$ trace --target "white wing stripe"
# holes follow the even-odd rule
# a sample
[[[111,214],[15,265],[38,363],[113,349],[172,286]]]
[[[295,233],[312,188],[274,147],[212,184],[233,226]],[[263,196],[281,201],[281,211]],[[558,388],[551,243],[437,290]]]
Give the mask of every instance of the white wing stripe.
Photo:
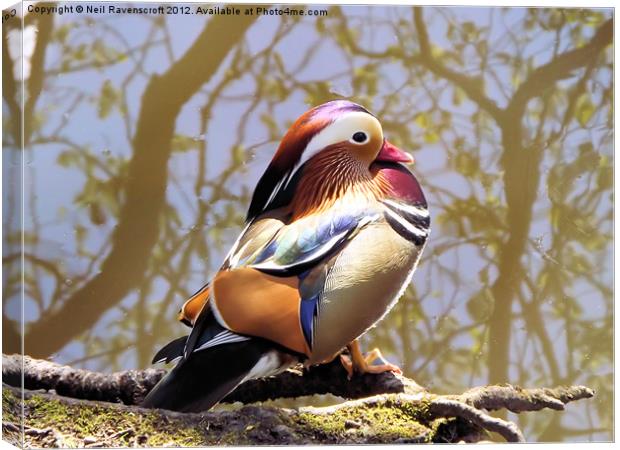
[[[280,191],[280,189],[285,182],[288,184],[288,180],[290,175],[290,172],[289,175],[285,175],[282,179],[280,179],[272,191],[263,209],[264,210],[266,209]]]
[[[239,335],[231,332],[227,330],[221,332],[215,336],[210,340],[194,350],[194,352],[219,345],[228,343],[239,342],[245,341],[251,339],[248,337]]]

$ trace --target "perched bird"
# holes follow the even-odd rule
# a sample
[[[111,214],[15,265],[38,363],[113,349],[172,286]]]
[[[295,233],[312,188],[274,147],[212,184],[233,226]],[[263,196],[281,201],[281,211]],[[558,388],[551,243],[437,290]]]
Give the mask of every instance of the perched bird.
[[[276,374],[299,362],[309,366],[332,360],[348,345],[351,356],[341,358],[349,372],[376,372],[399,369],[388,362],[374,367],[371,363],[379,354],[376,350],[364,358],[356,341],[391,309],[410,281],[428,237],[430,221],[426,200],[417,179],[401,163],[413,163],[413,158],[385,140],[379,120],[363,107],[348,101],[339,100],[325,103],[306,112],[291,126],[256,188],[247,214],[246,225],[215,277],[187,301],[180,312],[180,320],[193,327],[189,335],[173,341],[159,351],[153,361],[179,362],[146,397],[143,406],[183,411],[198,411],[210,408],[245,380]]]

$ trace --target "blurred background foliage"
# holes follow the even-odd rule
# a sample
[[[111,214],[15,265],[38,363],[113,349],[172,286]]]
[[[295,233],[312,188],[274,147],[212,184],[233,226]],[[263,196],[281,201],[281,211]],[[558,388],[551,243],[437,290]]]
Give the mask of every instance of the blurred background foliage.
[[[23,34],[25,61],[19,61],[20,21],[8,21],[3,27],[4,269],[3,352],[19,352],[21,213],[24,217],[24,353],[99,371],[147,367],[157,348],[186,331],[175,319],[176,311],[216,270],[242,226],[252,189],[291,122],[309,107],[339,97],[363,103],[381,119],[387,138],[416,157],[414,169],[424,188],[434,221],[431,239],[411,286],[392,312],[362,339],[366,348],[377,346],[410,377],[438,392],[458,392],[478,384],[506,382],[528,386],[584,384],[597,390],[596,399],[570,406],[567,412],[515,417],[532,441],[612,440],[613,357],[613,108],[612,10],[599,9],[347,7],[329,6],[327,17],[236,17],[108,15],[25,15]],[[24,180],[21,176],[20,110],[24,110]],[[23,180],[25,190],[22,212],[19,188]]]

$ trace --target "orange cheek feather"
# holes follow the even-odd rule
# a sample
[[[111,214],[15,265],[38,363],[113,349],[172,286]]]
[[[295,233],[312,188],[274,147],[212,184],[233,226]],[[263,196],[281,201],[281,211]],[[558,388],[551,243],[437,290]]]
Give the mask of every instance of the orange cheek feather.
[[[221,316],[231,330],[243,334],[265,338],[275,342],[296,352],[309,355],[309,350],[304,337],[299,317],[300,301],[297,277],[274,277],[250,268],[241,268],[230,271],[219,272],[212,283],[213,295],[213,300]]]

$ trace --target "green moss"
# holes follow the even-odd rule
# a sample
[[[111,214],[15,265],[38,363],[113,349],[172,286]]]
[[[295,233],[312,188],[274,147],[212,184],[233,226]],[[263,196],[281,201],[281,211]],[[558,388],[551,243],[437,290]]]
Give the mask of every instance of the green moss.
[[[17,447],[22,447],[21,428],[21,398],[15,395],[13,392],[3,389],[2,396],[2,418],[3,422],[2,439]]]
[[[117,407],[106,407],[89,404],[69,404],[52,399],[48,396],[32,395],[24,402],[25,426],[38,429],[52,428],[61,434],[66,445],[72,447],[83,447],[85,438],[103,443],[107,446],[126,446],[130,445],[159,446],[164,444],[182,446],[198,446],[207,444],[203,434],[194,426],[181,419],[176,420],[154,413],[139,413]],[[3,399],[11,396],[3,389]]]
[[[2,395],[2,406],[3,420],[14,423],[20,421],[21,413],[21,398],[17,397],[13,392],[3,388]]]
[[[349,440],[371,443],[387,443],[397,441],[427,441],[430,429],[416,418],[422,417],[422,413],[411,406],[403,409],[387,403],[376,407],[356,406],[338,409],[332,414],[324,416],[308,413],[301,413],[295,419],[307,429],[312,431],[322,440],[331,438],[337,441],[351,439]]]
[[[201,414],[171,415],[114,405],[72,401],[49,395],[31,394],[26,397],[24,408],[26,426],[49,432],[40,436],[35,433],[26,437],[26,445],[32,447],[84,447],[87,442],[99,443],[107,447],[146,446],[150,447],[173,446],[219,446],[305,444],[319,443],[338,444],[411,442],[427,442],[435,439],[440,427],[433,428],[426,422],[428,402],[402,402],[395,396],[385,396],[384,400],[372,405],[352,404],[346,407],[335,408],[331,414],[320,415],[308,410],[284,409],[252,405]],[[3,397],[11,415],[20,410],[18,398],[13,393],[4,391]]]

